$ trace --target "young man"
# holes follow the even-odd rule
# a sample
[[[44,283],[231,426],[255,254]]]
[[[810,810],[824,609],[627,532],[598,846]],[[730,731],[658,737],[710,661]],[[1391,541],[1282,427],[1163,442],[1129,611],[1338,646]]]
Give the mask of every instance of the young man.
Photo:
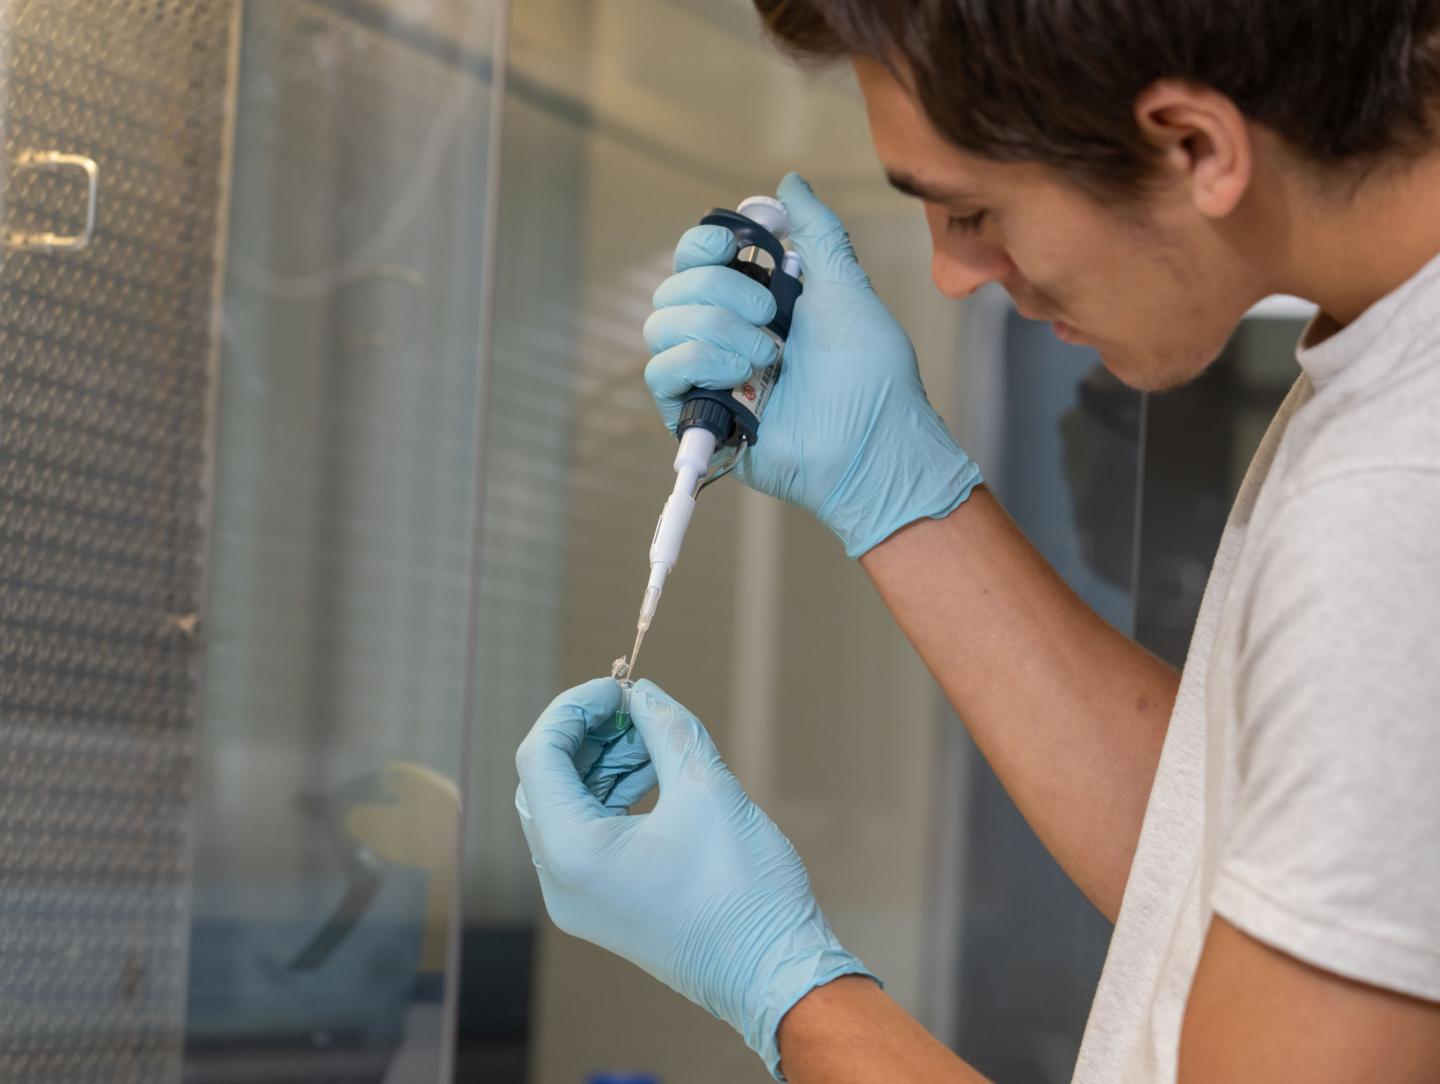
[[[755,0],[772,33],[795,52],[854,63],[879,158],[895,185],[925,202],[938,287],[957,299],[992,281],[1064,339],[1094,345],[1114,373],[1136,388],[1166,389],[1205,370],[1249,306],[1268,293],[1299,294],[1321,308],[1298,349],[1302,374],[1254,460],[1218,553],[1183,679],[1103,624],[1061,584],[996,505],[923,396],[908,340],[869,288],[838,219],[793,175],[780,188],[808,274],[762,441],[739,472],[745,484],[811,509],[859,559],[1033,827],[1079,886],[1117,925],[1075,1075],[1081,1082],[1440,1081],[1440,135],[1440,0]],[[902,1013],[828,931],[794,850],[727,772],[699,722],[653,685],[639,683],[632,716],[653,763],[631,772],[635,750],[591,736],[617,707],[616,686],[606,678],[558,697],[519,750],[519,808],[551,915],[561,928],[622,954],[734,1025],[775,1071],[796,1082],[973,1081],[981,1078]],[[697,228],[684,236],[645,333],[654,355],[646,376],[668,423],[689,386],[729,387],[770,360],[765,292],[725,266],[736,246],[725,230]],[[659,777],[660,803],[647,817],[618,816]]]

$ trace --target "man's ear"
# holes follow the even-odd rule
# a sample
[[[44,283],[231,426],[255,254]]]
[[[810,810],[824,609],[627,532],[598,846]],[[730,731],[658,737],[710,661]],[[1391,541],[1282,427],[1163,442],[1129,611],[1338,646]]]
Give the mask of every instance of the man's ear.
[[[1253,173],[1253,147],[1249,122],[1230,98],[1212,89],[1176,80],[1164,79],[1151,84],[1136,99],[1135,116],[1142,133],[1159,154],[1161,172],[1188,186],[1192,203],[1202,215],[1219,219],[1233,213],[1249,187]]]

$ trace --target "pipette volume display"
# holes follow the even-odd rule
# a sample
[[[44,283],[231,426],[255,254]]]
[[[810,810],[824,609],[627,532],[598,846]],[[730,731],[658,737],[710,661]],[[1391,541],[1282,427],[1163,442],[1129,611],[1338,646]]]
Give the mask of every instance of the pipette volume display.
[[[778,361],[731,390],[692,389],[685,401],[677,426],[679,446],[674,463],[675,485],[659,517],[649,551],[650,572],[637,620],[637,634],[629,656],[616,661],[625,663],[625,676],[633,680],[640,648],[655,617],[666,580],[674,568],[701,489],[711,469],[712,458],[720,447],[734,450],[726,471],[746,449],[758,442],[761,419],[781,370]],[[756,196],[743,201],[736,212],[716,208],[701,218],[701,225],[721,225],[733,231],[741,250],[729,266],[768,287],[776,302],[776,316],[765,329],[782,348],[789,331],[795,304],[802,291],[800,256],[782,244],[789,234],[789,218],[782,204],[770,197]]]

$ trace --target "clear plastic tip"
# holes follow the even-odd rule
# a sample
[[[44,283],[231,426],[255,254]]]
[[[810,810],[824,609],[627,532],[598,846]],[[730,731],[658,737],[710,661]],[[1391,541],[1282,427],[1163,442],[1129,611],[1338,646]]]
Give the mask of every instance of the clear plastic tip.
[[[659,600],[661,596],[661,589],[656,586],[647,586],[643,596],[637,623],[637,630],[643,632],[648,631],[658,608]]]

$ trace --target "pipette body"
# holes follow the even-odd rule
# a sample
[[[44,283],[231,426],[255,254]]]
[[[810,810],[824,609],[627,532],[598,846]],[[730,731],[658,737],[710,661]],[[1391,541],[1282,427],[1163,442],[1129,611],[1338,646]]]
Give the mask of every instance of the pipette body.
[[[733,448],[737,457],[758,441],[761,419],[780,372],[780,360],[732,390],[693,389],[687,397],[676,429],[680,444],[674,461],[675,483],[658,520],[649,551],[650,570],[637,621],[635,642],[628,657],[624,657],[626,678],[634,679],[639,650],[656,614],[665,583],[675,566],[716,449]],[[730,227],[742,247],[741,255],[729,265],[768,287],[776,299],[777,315],[766,329],[781,348],[789,330],[794,304],[802,292],[800,256],[782,247],[790,226],[783,205],[768,197],[750,197],[735,212],[713,209],[700,222]],[[760,263],[757,254],[763,251],[769,258],[769,267]]]

